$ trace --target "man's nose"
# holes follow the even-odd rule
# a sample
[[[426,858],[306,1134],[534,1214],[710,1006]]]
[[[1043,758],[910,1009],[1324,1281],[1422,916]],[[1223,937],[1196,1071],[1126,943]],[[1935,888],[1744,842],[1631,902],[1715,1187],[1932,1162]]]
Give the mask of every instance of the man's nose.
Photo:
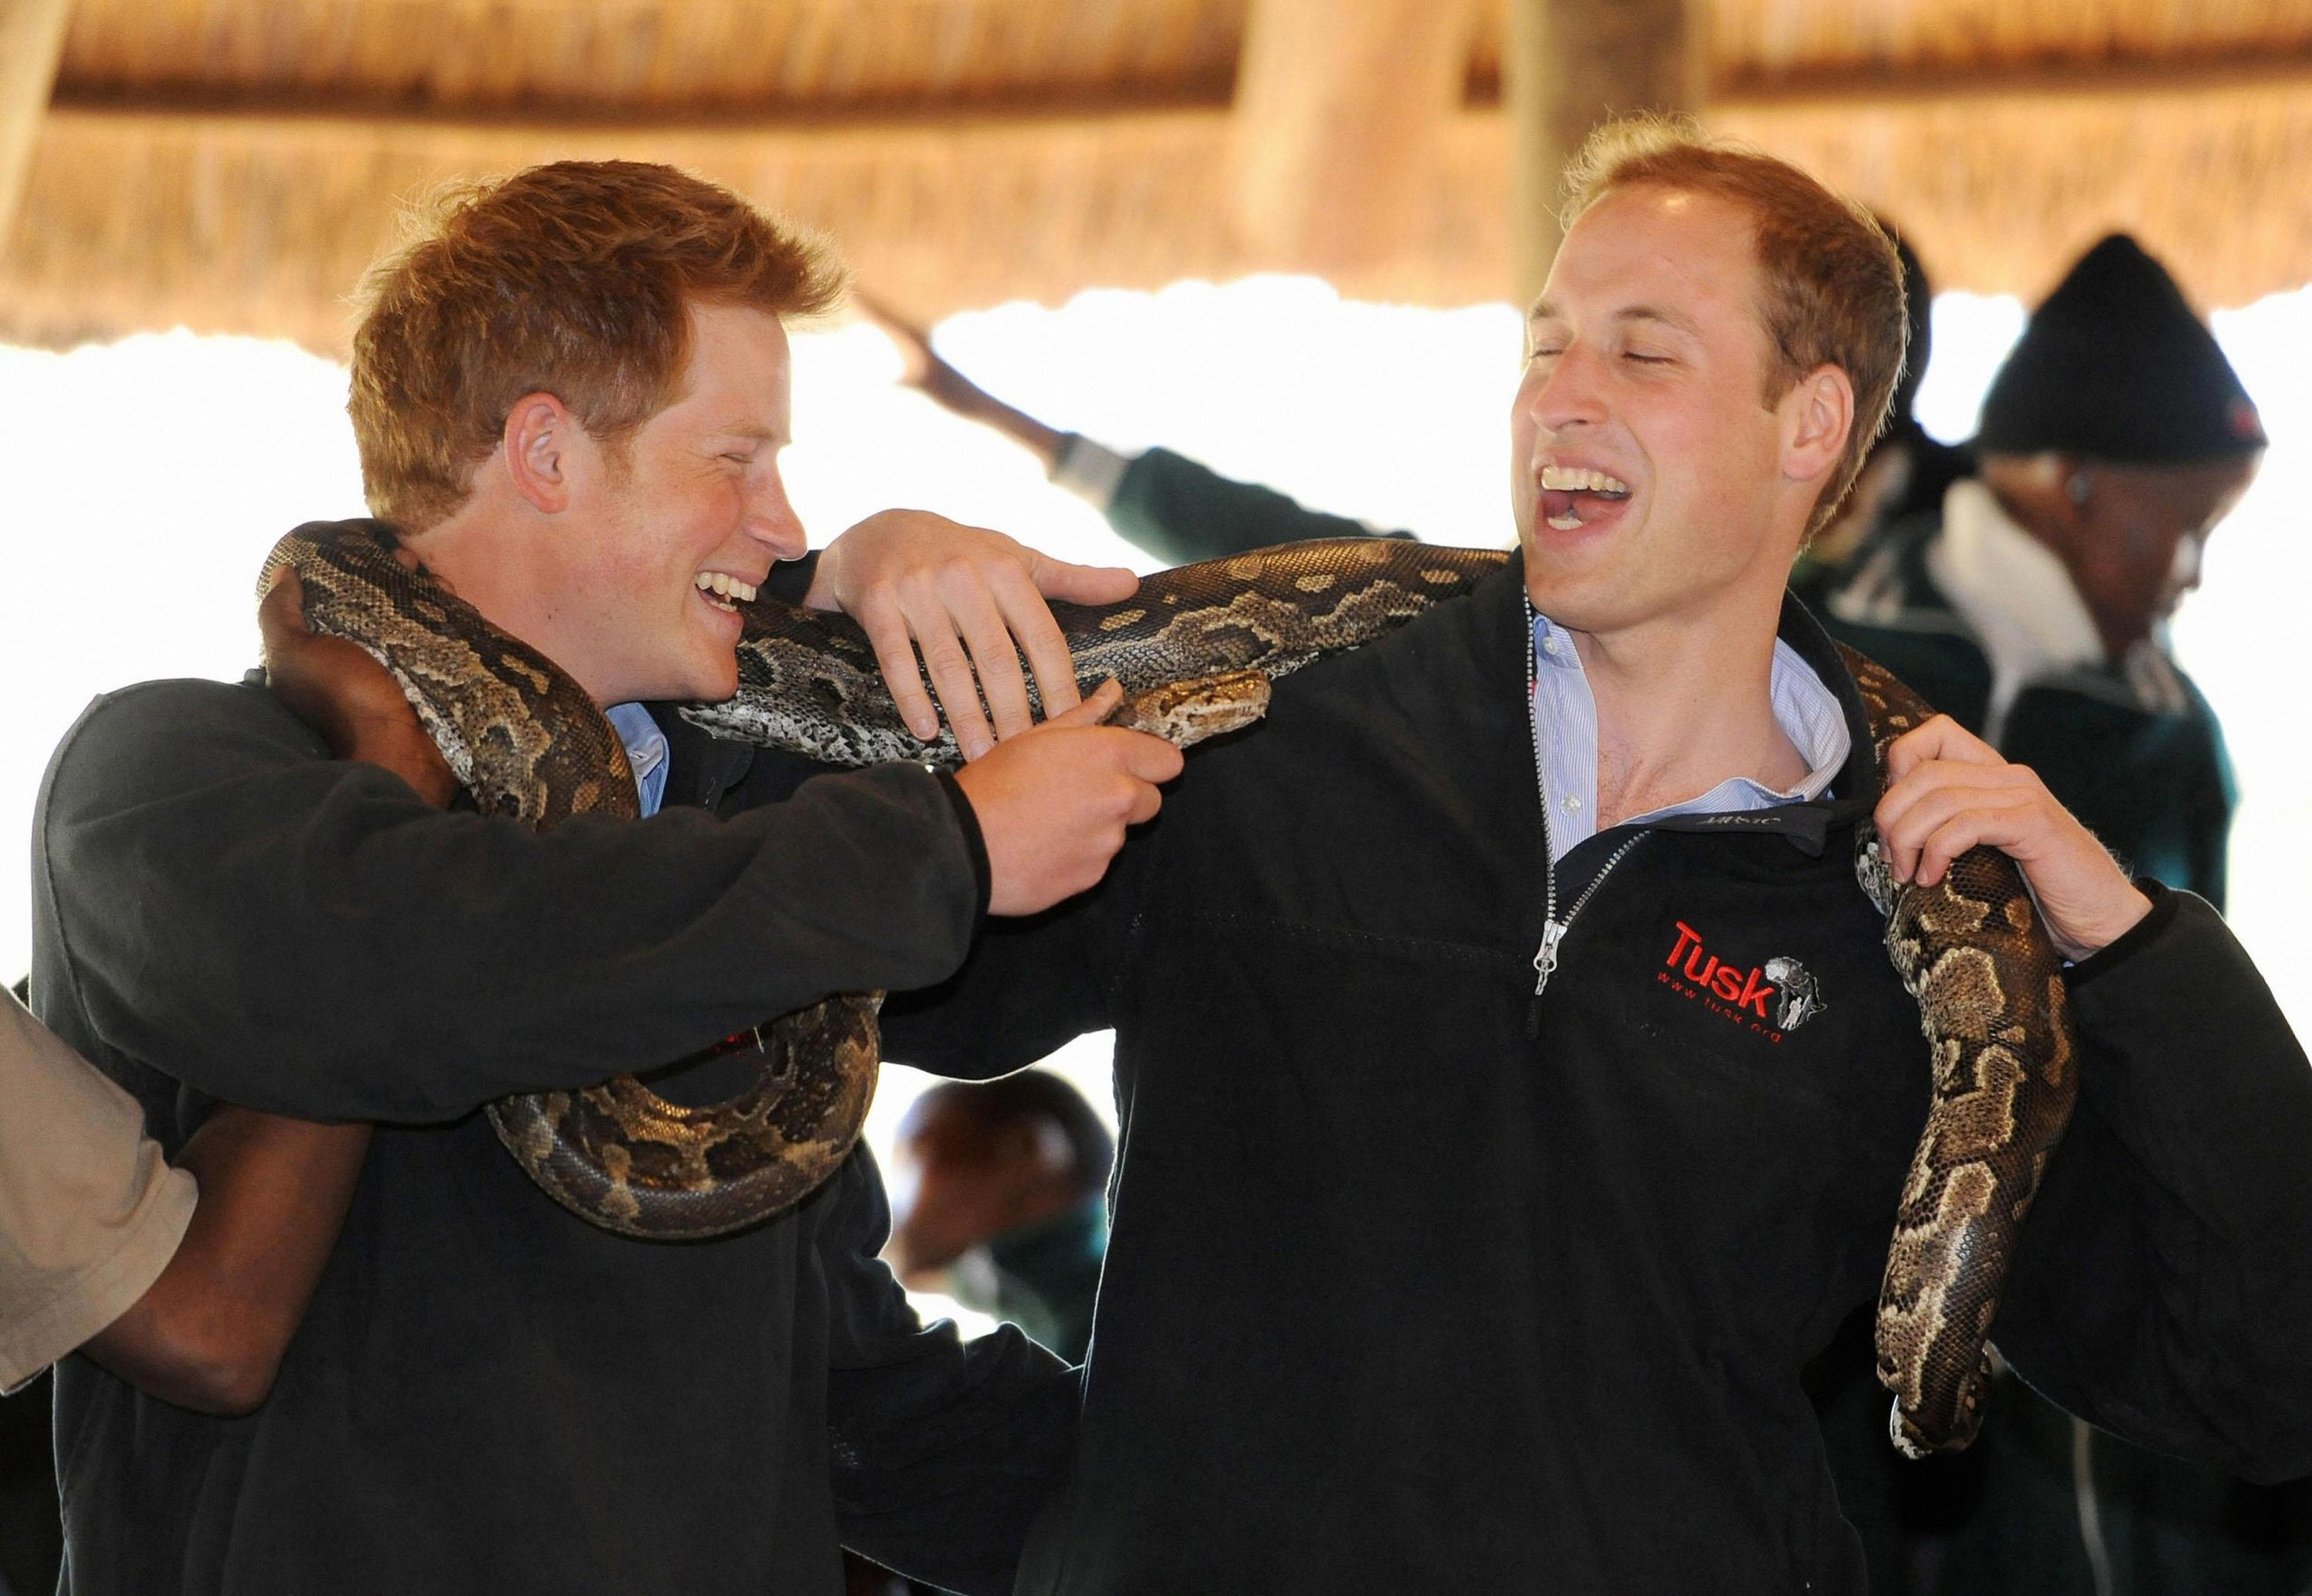
[[[1532,417],[1546,431],[1558,432],[1602,420],[1605,413],[1599,358],[1584,346],[1575,344],[1553,358],[1549,369],[1543,374],[1528,397]]]
[[[747,532],[769,547],[776,560],[797,559],[808,551],[807,535],[788,498],[782,480],[774,475],[768,485],[755,493],[748,509]]]

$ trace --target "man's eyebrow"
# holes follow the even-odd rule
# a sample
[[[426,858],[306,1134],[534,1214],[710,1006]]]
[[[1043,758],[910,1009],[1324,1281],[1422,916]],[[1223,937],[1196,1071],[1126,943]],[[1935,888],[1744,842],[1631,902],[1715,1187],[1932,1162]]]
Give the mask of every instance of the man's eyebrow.
[[[1697,330],[1691,319],[1664,307],[1641,304],[1624,308],[1616,312],[1612,319],[1620,323],[1641,322],[1655,323],[1689,335],[1697,335]]]
[[[1626,324],[1636,322],[1655,323],[1691,336],[1698,336],[1694,323],[1688,318],[1665,307],[1648,304],[1639,304],[1617,309],[1609,319],[1617,323]],[[1562,313],[1552,302],[1543,299],[1535,301],[1527,313],[1528,324],[1557,317]]]
[[[719,427],[713,435],[720,437],[732,437],[750,442],[783,443],[789,441],[782,432],[758,422],[743,421],[736,422]]]

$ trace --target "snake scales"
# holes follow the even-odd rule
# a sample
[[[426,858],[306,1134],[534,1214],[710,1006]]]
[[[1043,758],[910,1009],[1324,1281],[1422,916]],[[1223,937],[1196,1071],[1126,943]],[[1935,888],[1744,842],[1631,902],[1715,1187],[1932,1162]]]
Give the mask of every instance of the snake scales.
[[[2073,1035],[2058,963],[2012,862],[1988,848],[1964,854],[1934,889],[1890,882],[1867,823],[1859,840],[1858,873],[1884,913],[1894,966],[1917,1002],[1934,1059],[1933,1106],[1904,1189],[1878,1314],[1880,1378],[1896,1393],[1893,1439],[1907,1451],[1966,1445],[1981,1419],[1987,1332],[2025,1212],[2067,1119],[2074,1085]],[[863,1120],[877,1064],[876,993],[841,995],[708,1050],[751,1045],[760,1057],[756,1087],[737,1100],[707,1107],[676,1106],[629,1076],[592,1089],[507,1098],[489,1109],[499,1137],[545,1190],[590,1221],[634,1236],[667,1240],[716,1235],[780,1213],[816,1188],[851,1150]],[[1157,574],[1121,604],[1054,607],[1086,682],[1115,675],[1128,695],[1114,720],[1184,742],[1248,722],[1265,707],[1265,679],[1370,639],[1500,566],[1504,555],[1390,541],[1297,544]],[[261,592],[284,565],[299,573],[309,624],[359,643],[387,665],[480,809],[544,827],[579,812],[635,815],[635,789],[620,741],[575,683],[355,525],[291,533],[266,561]],[[862,634],[850,621],[762,600],[748,606],[736,696],[683,713],[708,731],[852,766],[898,759],[960,762],[951,737],[926,746],[905,730]],[[1932,713],[1881,667],[1850,653],[1883,774],[1886,746]],[[1179,680],[1230,673],[1217,688]]]

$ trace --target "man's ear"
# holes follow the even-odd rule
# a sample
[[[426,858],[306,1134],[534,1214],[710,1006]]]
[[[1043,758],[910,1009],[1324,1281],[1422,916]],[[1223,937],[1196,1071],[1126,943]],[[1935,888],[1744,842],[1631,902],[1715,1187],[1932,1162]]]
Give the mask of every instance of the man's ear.
[[[1836,469],[1856,423],[1854,389],[1846,372],[1835,365],[1824,364],[1800,378],[1777,407],[1784,425],[1783,475],[1795,481],[1814,481]]]
[[[555,395],[541,391],[523,396],[509,410],[501,437],[500,453],[509,481],[517,493],[543,514],[556,514],[569,504],[571,453],[580,430],[575,418]]]

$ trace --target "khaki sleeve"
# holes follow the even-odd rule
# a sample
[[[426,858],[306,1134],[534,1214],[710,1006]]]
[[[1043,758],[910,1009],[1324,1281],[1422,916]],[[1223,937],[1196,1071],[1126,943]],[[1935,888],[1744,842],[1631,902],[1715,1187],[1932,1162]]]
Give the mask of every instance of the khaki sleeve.
[[[12,1391],[111,1323],[140,1297],[162,1272],[180,1244],[195,1205],[193,1177],[165,1163],[160,1146],[145,1134],[142,1112],[135,1101],[37,1022],[12,996],[0,992],[0,1395]]]

